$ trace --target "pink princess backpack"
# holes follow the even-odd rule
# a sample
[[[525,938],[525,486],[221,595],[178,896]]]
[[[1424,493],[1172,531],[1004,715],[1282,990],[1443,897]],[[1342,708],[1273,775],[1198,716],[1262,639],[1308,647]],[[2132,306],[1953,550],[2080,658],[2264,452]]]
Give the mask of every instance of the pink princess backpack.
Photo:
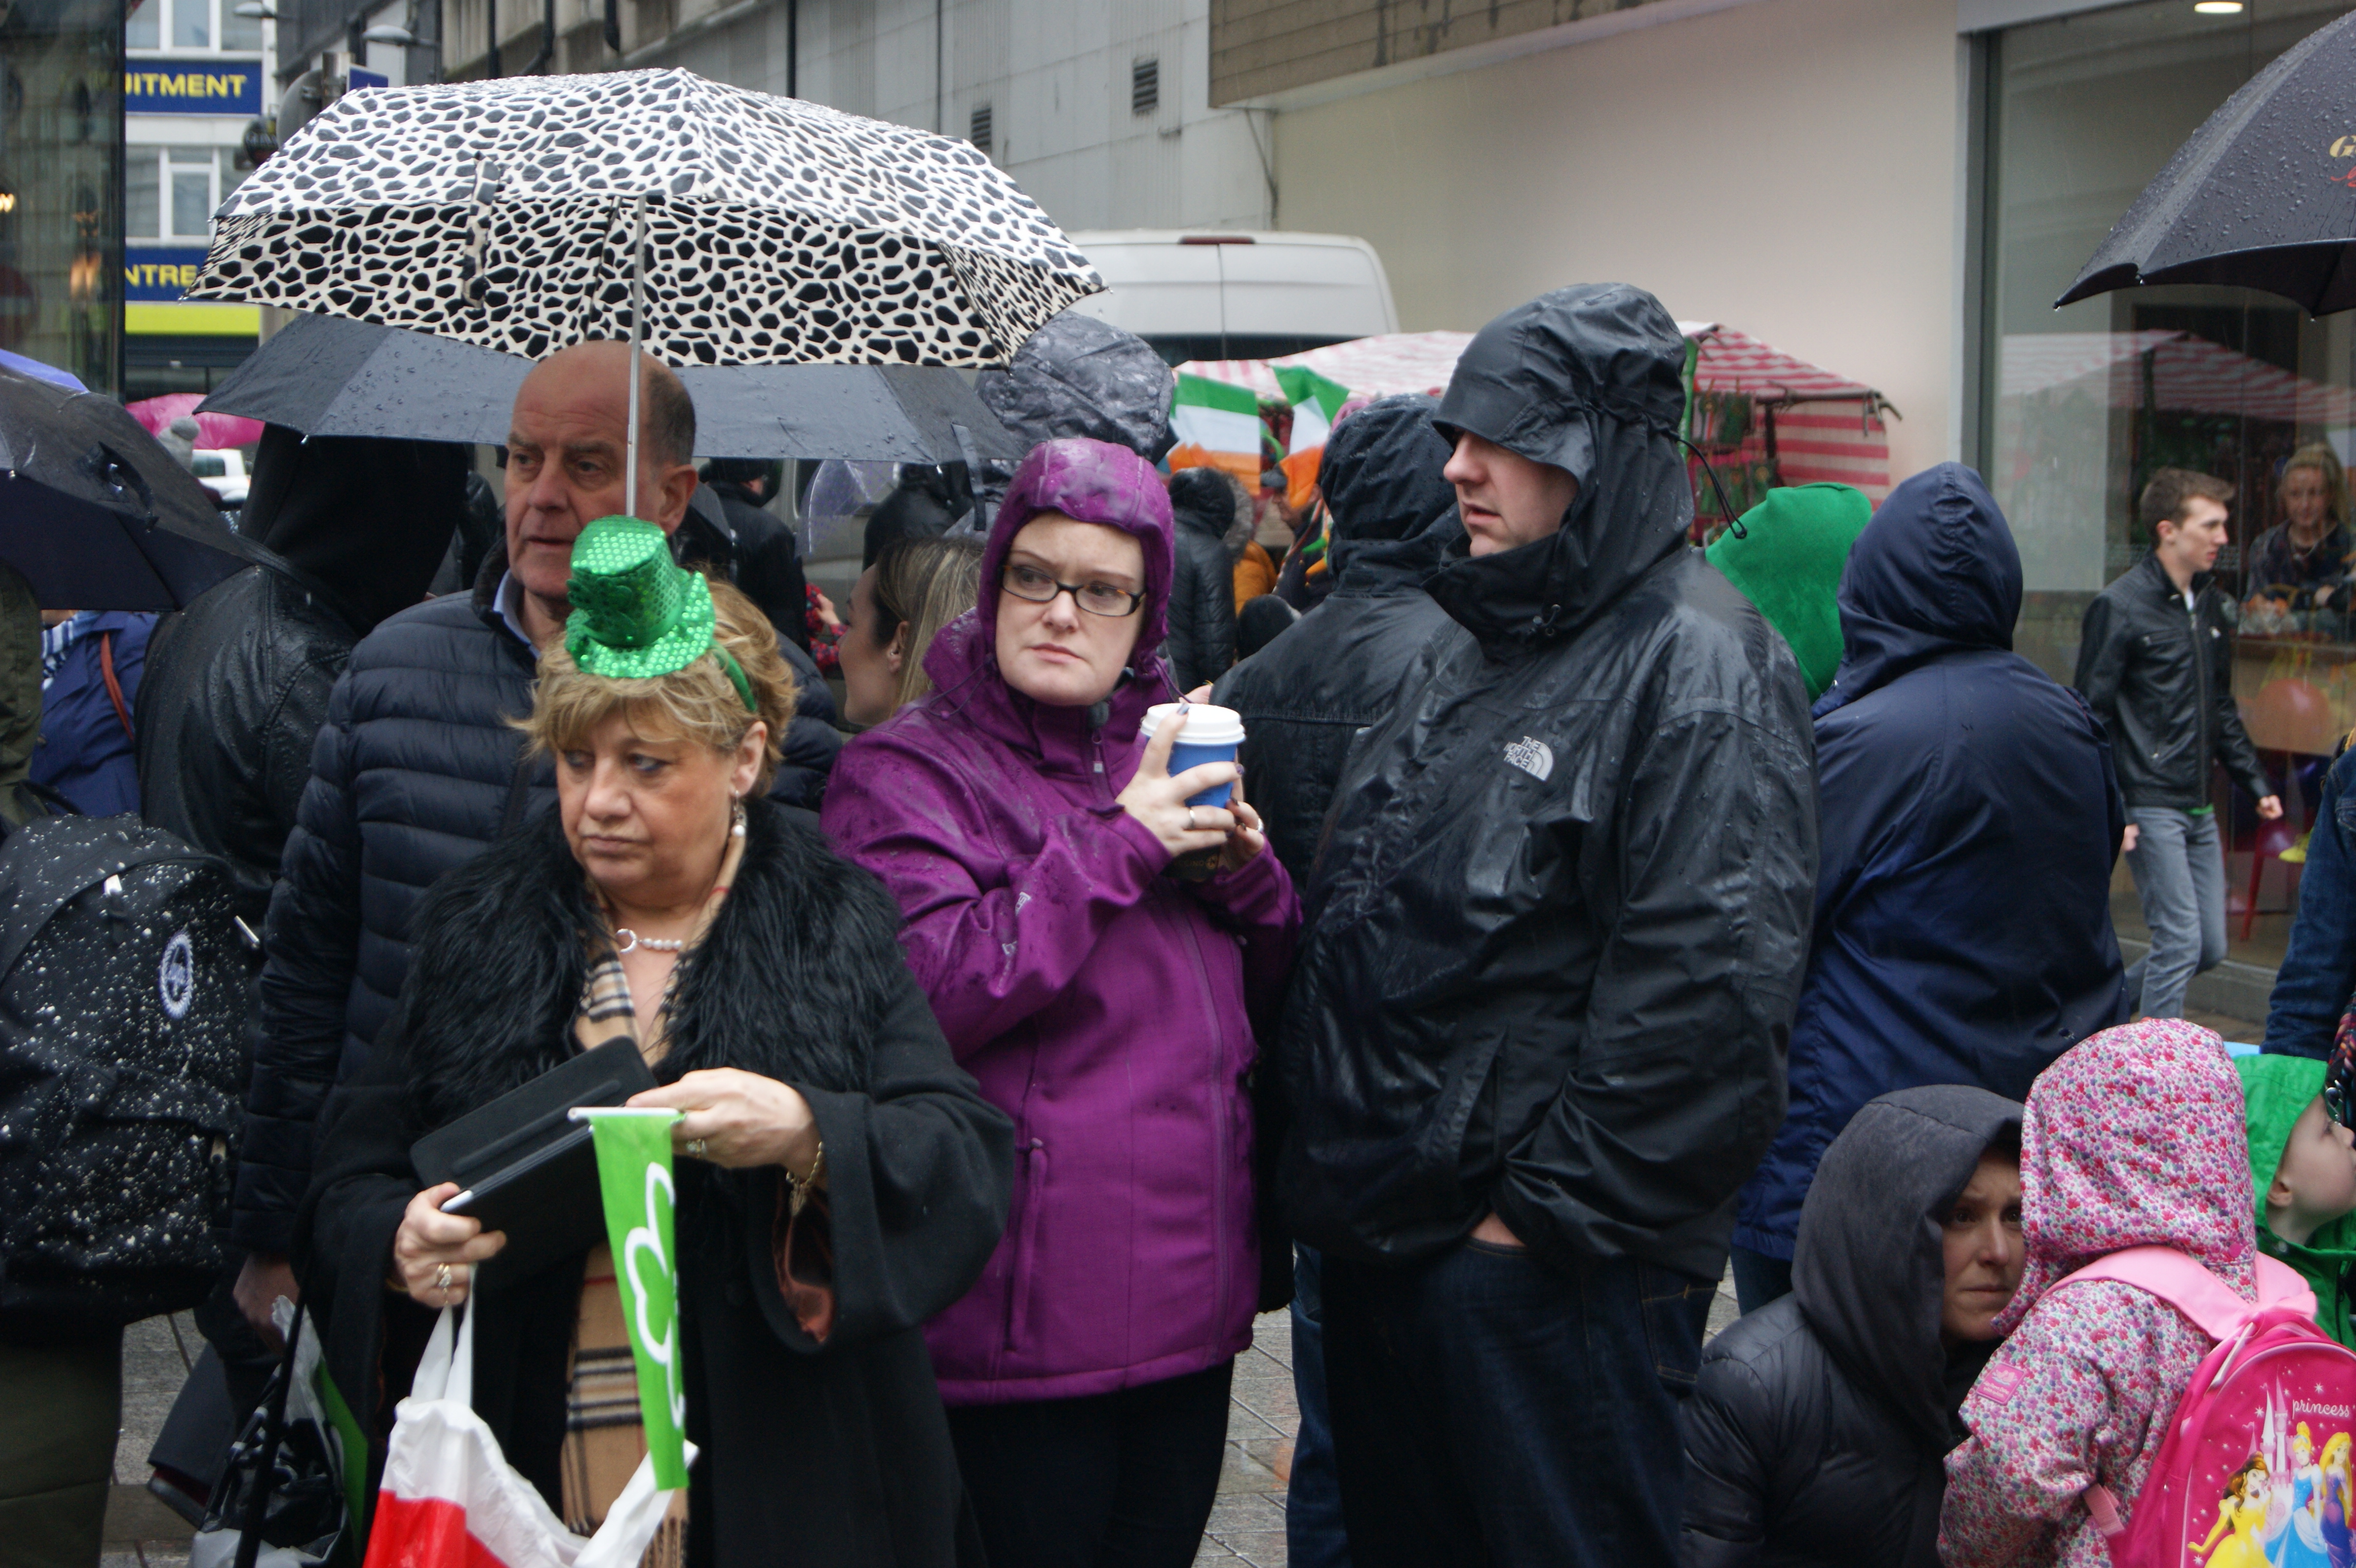
[[[2169,1302],[2216,1342],[2186,1387],[2129,1520],[2110,1490],[2097,1483],[2082,1495],[2116,1568],[2222,1568],[2227,1565],[2336,1568],[2351,1563],[2350,1452],[2356,1431],[2356,1356],[2317,1328],[2313,1292],[2293,1269],[2269,1257],[2257,1259],[2258,1302],[2249,1303],[2193,1259],[2170,1248],[2136,1247],[2111,1254],[2063,1279],[2053,1289],[2102,1279],[2128,1283]]]

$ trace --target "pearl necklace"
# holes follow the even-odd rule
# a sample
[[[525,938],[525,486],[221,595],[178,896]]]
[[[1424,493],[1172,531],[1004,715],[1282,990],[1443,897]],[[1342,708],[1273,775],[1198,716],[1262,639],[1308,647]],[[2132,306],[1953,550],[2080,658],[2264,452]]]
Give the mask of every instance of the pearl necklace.
[[[618,939],[616,950],[617,955],[624,954],[642,946],[651,950],[664,952],[679,952],[687,945],[687,939],[669,940],[641,938],[630,928],[615,928],[614,935]]]

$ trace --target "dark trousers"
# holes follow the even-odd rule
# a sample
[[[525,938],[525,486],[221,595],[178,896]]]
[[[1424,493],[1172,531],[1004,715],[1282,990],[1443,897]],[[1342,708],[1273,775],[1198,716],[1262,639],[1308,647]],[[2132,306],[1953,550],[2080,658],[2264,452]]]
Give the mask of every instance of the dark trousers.
[[[1629,1258],[1587,1260],[1563,1273],[1518,1251],[1471,1240],[1436,1259],[1403,1268],[1323,1258],[1324,1361],[1343,1502],[1355,1568],[1645,1568],[1676,1561],[1683,1459],[1676,1422],[1676,1402],[1692,1388],[1714,1283]]]
[[[1291,1321],[1291,1360],[1299,1422],[1288,1485],[1286,1524],[1288,1563],[1294,1568],[1350,1568],[1351,1562],[1333,1453],[1323,1355],[1320,1253],[1305,1245],[1296,1247]]]
[[[0,1561],[14,1568],[90,1568],[99,1558],[121,1414],[122,1331],[113,1328],[93,1337],[61,1344],[15,1345],[0,1340]]]
[[[1216,1493],[1226,1447],[1232,1362],[1206,1370],[1102,1396],[949,1409],[952,1441],[992,1568],[1187,1568],[1194,1563]]]

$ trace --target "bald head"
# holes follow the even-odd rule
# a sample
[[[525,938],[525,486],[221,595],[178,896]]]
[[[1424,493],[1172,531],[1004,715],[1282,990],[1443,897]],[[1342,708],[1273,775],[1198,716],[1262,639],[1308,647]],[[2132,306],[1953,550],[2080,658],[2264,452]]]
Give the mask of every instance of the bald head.
[[[697,479],[689,460],[695,442],[692,404],[674,372],[641,353],[641,449],[634,485],[625,483],[629,349],[626,344],[599,340],[563,349],[537,364],[519,387],[511,421],[506,483],[507,563],[531,602],[525,618],[540,643],[562,628],[573,542],[587,523],[604,516],[628,513],[673,532],[683,517]]]

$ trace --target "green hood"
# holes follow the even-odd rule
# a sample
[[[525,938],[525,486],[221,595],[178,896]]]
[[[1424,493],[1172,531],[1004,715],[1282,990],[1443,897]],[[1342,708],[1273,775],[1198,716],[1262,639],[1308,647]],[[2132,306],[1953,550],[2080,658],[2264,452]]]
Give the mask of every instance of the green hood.
[[[2304,1247],[2277,1238],[2266,1226],[2265,1197],[2296,1122],[2324,1088],[2328,1064],[2318,1059],[2283,1055],[2258,1055],[2235,1060],[2245,1096],[2245,1127],[2249,1152],[2254,1212],[2262,1250],[2297,1269],[2317,1292],[2319,1325],[2342,1344],[2356,1344],[2356,1326],[2343,1284],[2344,1273],[2356,1260],[2356,1216],[2343,1217],[2320,1228]]]
[[[1843,637],[1836,597],[1850,548],[1871,518],[1871,505],[1862,492],[1844,485],[1821,483],[1773,489],[1739,521],[1708,548],[1707,558],[1747,597],[1791,646],[1813,702],[1831,684],[1843,653]]]

